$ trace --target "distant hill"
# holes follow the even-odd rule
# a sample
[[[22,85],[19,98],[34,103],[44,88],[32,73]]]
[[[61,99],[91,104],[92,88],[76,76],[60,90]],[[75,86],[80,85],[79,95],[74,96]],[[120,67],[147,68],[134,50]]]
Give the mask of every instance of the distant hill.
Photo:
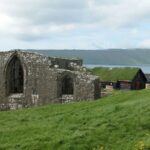
[[[150,49],[110,49],[106,50],[29,50],[27,51],[38,52],[48,56],[65,57],[74,57],[81,58],[84,60],[84,64],[90,64],[113,65],[150,65]]]
[[[150,90],[140,90],[142,91],[116,92],[112,95],[104,98],[100,100],[88,102],[77,102],[69,104],[52,104],[48,106],[44,106],[40,107],[4,112],[0,112],[0,150],[150,150]]]

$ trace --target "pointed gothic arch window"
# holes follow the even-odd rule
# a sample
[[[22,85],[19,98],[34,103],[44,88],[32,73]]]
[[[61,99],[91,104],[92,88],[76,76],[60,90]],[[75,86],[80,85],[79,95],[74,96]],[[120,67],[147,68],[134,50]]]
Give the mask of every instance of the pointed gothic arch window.
[[[8,64],[6,70],[6,91],[8,95],[18,93],[23,93],[24,79],[24,77],[23,68],[20,60],[16,55],[14,56],[13,57]]]
[[[73,95],[74,89],[74,85],[73,80],[70,76],[66,75],[67,76],[63,77],[62,82],[62,95]]]

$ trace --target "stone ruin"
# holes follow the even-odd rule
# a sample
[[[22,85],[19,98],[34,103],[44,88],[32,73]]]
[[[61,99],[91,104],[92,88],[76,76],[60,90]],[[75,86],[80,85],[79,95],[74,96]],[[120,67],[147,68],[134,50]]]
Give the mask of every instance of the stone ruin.
[[[14,51],[0,52],[0,110],[16,109],[25,107],[29,107],[37,105],[42,105],[50,103],[61,103],[73,101],[88,100],[92,100],[100,98],[100,88],[99,81],[98,77],[89,74],[84,67],[82,67],[82,59],[72,59],[49,57],[37,53],[33,53],[25,51],[17,50],[12,50]]]

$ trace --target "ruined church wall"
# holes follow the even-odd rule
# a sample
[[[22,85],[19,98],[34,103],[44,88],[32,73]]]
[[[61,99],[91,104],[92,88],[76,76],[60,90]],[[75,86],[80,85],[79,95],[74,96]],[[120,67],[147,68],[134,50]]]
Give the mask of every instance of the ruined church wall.
[[[75,85],[75,90],[76,88],[74,98],[77,100],[92,100],[100,98],[100,90],[99,79],[95,78],[91,78],[91,75],[89,78],[89,75],[83,74],[78,74],[76,78]]]
[[[38,54],[20,51],[10,51],[8,52],[0,52],[0,106],[3,105],[7,107],[11,107],[11,109],[13,109],[23,107],[30,107],[36,105],[42,105],[46,104],[51,103],[61,102],[62,94],[62,78],[66,75],[68,75],[72,77],[73,81],[73,85],[74,91],[73,96],[73,100],[91,100],[99,98],[100,91],[99,90],[99,83],[98,79],[93,76],[88,75],[85,73],[78,71],[60,68],[55,68],[52,60],[45,56]],[[23,68],[24,76],[24,87],[23,94],[15,94],[12,96],[6,95],[6,70],[7,66],[13,57],[13,56],[17,56],[19,58]],[[62,62],[62,68],[66,62],[59,59],[61,65],[61,60]],[[81,62],[77,62],[81,65]],[[71,61],[69,59],[69,61],[67,63]]]
[[[5,67],[9,59],[12,54],[12,52],[0,52],[0,103],[3,104],[7,104],[8,100],[6,98],[5,83],[6,83],[5,80]]]
[[[39,105],[43,104],[48,103],[56,99],[57,95],[56,88],[57,90],[57,82],[56,75],[55,71],[51,68],[51,62],[48,58],[41,55],[36,55],[31,53],[27,53],[19,51],[16,52],[18,53],[14,53],[14,51],[10,51],[8,52],[1,52],[0,55],[0,104],[2,105],[6,105],[6,107],[29,107],[33,105]],[[13,55],[17,55],[17,56],[20,60],[21,61],[24,73],[24,91],[22,95],[20,97],[20,95],[13,97],[6,95],[6,89],[5,85],[6,81],[5,72],[7,65],[13,56]]]
[[[69,75],[73,80],[74,91],[73,94],[73,101],[76,100],[74,101],[87,100],[92,100],[100,98],[100,90],[99,79],[94,76],[90,76],[85,73],[84,73],[77,71],[71,71],[69,70],[65,71],[67,70],[63,71],[62,69],[62,72],[58,72],[58,85],[59,83],[58,90],[58,96],[61,96],[62,95],[61,91],[62,85],[62,79],[65,75]]]
[[[56,88],[57,90],[57,82],[56,75],[55,71],[51,68],[51,61],[46,57],[41,55],[37,55],[30,53],[20,53],[20,58],[24,60],[22,61],[25,63],[27,75],[26,74],[25,85],[25,97],[27,105],[40,105],[45,104],[51,102],[55,99],[56,99],[57,95]]]
[[[78,66],[82,66],[83,63],[81,59],[69,59],[61,58],[49,57],[50,61],[51,59],[52,65],[53,66],[58,65],[60,69],[65,69],[72,70],[71,65],[70,67],[70,63],[74,63]]]

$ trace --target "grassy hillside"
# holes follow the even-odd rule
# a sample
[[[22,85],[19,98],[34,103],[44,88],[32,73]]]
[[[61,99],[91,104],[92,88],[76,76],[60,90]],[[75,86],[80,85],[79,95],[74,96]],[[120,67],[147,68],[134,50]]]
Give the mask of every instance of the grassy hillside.
[[[101,99],[102,100],[87,102],[81,102],[69,104],[55,104],[47,106],[34,108],[5,112],[0,112],[0,150],[150,150],[150,90],[142,90],[144,91],[120,92],[115,92],[112,96]]]
[[[84,60],[84,64],[89,64],[114,65],[135,65],[150,64],[150,50],[148,49],[127,49],[126,50],[120,49],[112,49],[108,50],[30,50],[28,51],[38,52],[48,56],[65,57],[71,58],[74,57],[81,58]]]

